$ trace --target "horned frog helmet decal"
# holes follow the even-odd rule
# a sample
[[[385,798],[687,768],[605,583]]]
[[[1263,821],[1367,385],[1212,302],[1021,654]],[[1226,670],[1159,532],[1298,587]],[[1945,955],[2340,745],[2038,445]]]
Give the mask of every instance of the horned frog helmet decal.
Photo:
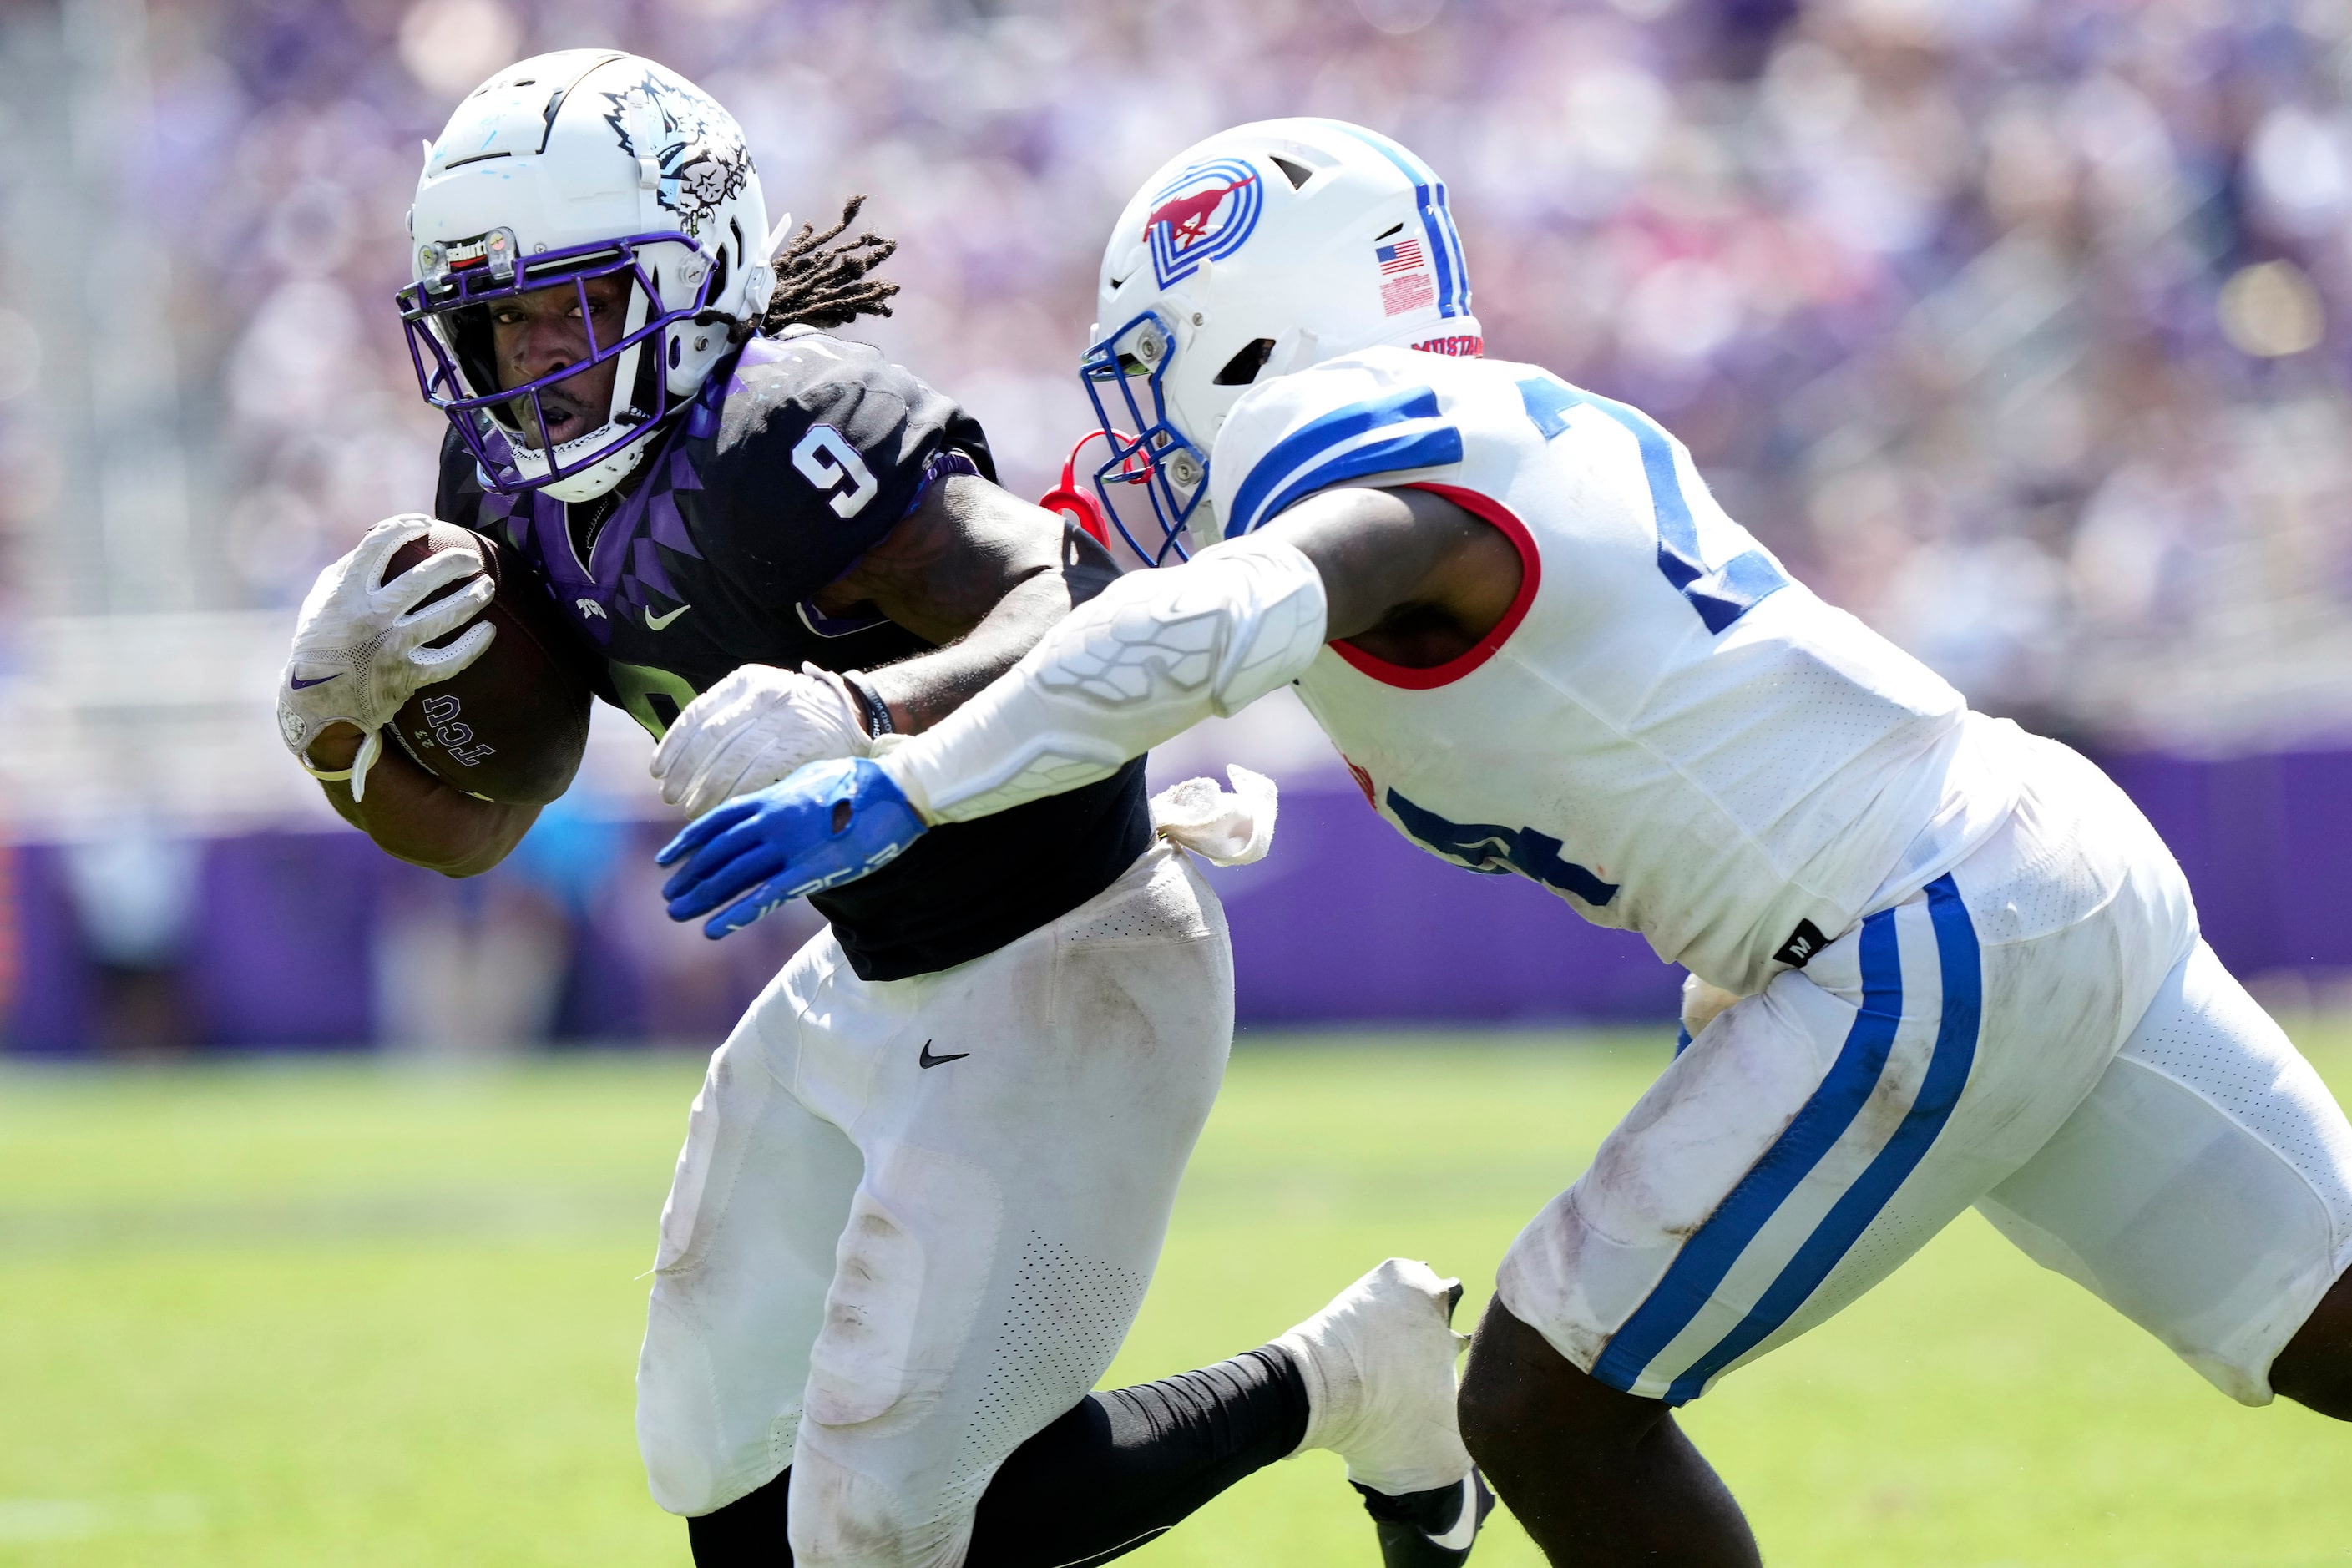
[[[605,493],[635,469],[673,414],[691,403],[718,363],[757,325],[774,287],[768,212],[745,141],[732,116],[692,83],[652,61],[614,50],[570,50],[531,58],[498,73],[465,99],[426,154],[410,217],[412,283],[397,295],[423,395],[450,419],[490,489],[509,492],[540,489],[568,502]],[[600,342],[592,321],[589,356],[516,388],[499,387],[489,316],[499,301],[536,289],[567,286],[580,290],[584,320],[587,281],[616,276],[629,285],[620,330]],[[530,433],[543,429],[539,399],[549,388],[607,360],[616,362],[612,400],[599,426],[551,447]]]
[[[1458,354],[1481,353],[1484,334],[1471,310],[1468,279],[1443,181],[1407,149],[1380,133],[1335,120],[1286,119],[1243,124],[1179,153],[1139,187],[1113,228],[1099,273],[1097,318],[1080,371],[1110,453],[1094,471],[1095,485],[1119,531],[1142,559],[1158,564],[1220,536],[1207,502],[1210,452],[1226,415],[1250,386],[1325,360],[1383,343]],[[1153,521],[1141,540],[1118,508],[1114,487],[1148,496]]]
[[[678,226],[688,237],[699,239],[727,203],[754,183],[755,175],[739,128],[716,101],[661,68],[646,63],[635,80],[596,90],[607,109],[603,117],[624,153],[656,163],[654,193],[657,204],[676,215]]]

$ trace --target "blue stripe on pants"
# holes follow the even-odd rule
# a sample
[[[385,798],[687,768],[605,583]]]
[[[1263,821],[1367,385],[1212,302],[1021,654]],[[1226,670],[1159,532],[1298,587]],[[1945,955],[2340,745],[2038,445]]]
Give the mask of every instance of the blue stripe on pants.
[[[1985,977],[1974,924],[1949,874],[1924,888],[1943,995],[1933,1049],[1917,1094],[1886,1144],[1842,1194],[1739,1323],[1666,1387],[1665,1404],[1685,1404],[1699,1395],[1713,1377],[1769,1338],[1812,1296],[1931,1151],[1968,1087],[1985,1009]],[[1869,921],[1863,924],[1863,1014],[1873,1010]],[[1675,1336],[1668,1332],[1629,1373],[1612,1387],[1628,1387]],[[1798,1119],[1806,1117],[1843,1068],[1853,1044],[1850,1034],[1845,1050]],[[1674,1329],[1677,1334],[1699,1311],[1691,1306]],[[1696,1245],[1716,1221],[1709,1219],[1690,1243]],[[1648,1311],[1659,1293],[1652,1293],[1633,1319]],[[1613,1355],[1623,1331],[1608,1346]],[[1751,1228],[1739,1248],[1756,1237]],[[1869,920],[1892,920],[1890,911]],[[1727,1263],[1714,1281],[1721,1285]]]
[[[1858,1114],[1884,1071],[1903,1013],[1903,988],[1895,910],[1885,910],[1864,921],[1859,940],[1864,997],[1846,1040],[1821,1086],[1771,1146],[1683,1247],[1663,1279],[1617,1332],[1592,1368],[1593,1376],[1608,1385],[1629,1391],[1653,1360],[1697,1316],[1739,1257],[1780,1206],[1828,1152]]]
[[[1675,1380],[1664,1398],[1679,1405],[1698,1394],[1712,1377],[1779,1329],[1817,1289],[1921,1161],[1948,1121],[1968,1082],[1979,1033],[1981,1008],[1981,962],[1971,922],[1950,874],[1925,889],[1937,950],[1942,992],[1940,1020],[1934,1050],[1916,1099],[1905,1119],[1872,1163],[1841,1197],[1740,1324]]]

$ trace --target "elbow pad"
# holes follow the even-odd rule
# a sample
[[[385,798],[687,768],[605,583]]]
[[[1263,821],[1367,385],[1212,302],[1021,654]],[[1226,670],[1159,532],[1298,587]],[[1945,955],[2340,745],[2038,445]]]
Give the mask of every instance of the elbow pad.
[[[1213,549],[1183,566],[1130,573],[1055,626],[1020,663],[933,729],[886,752],[880,762],[927,822],[968,820],[1108,777],[1128,761],[1210,716],[1227,716],[1303,674],[1323,644],[1328,610],[1320,574],[1302,552],[1286,542],[1255,535]]]

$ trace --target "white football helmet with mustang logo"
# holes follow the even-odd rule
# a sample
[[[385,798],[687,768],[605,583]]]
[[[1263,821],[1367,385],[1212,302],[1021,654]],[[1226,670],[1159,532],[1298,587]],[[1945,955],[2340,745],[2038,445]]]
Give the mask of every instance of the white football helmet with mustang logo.
[[[689,404],[715,364],[758,323],[774,287],[767,208],[741,132],[729,112],[690,82],[654,62],[615,50],[569,50],[535,57],[506,68],[467,97],[427,153],[410,217],[412,284],[398,294],[414,363],[426,400],[447,415],[493,489],[541,489],[570,502],[605,493],[637,465],[671,413]],[[589,357],[515,387],[500,387],[492,346],[491,312],[503,299],[564,283],[581,289],[582,317],[591,321]],[[618,361],[606,418],[587,432],[548,447],[539,399],[549,388],[607,360]],[[620,331],[603,342],[587,310],[586,282],[610,275],[630,284]]]
[[[1210,450],[1226,413],[1252,384],[1374,345],[1396,344],[1461,355],[1481,353],[1483,333],[1470,309],[1470,285],[1443,182],[1412,153],[1385,136],[1339,121],[1297,118],[1253,122],[1220,133],[1180,153],[1146,181],[1122,214],[1106,251],[1099,278],[1098,317],[1081,371],[1111,451],[1094,479],[1121,533],[1144,559],[1156,563],[1218,536],[1205,511]],[[1140,487],[1149,497],[1159,536],[1139,541],[1114,500],[1110,486]]]

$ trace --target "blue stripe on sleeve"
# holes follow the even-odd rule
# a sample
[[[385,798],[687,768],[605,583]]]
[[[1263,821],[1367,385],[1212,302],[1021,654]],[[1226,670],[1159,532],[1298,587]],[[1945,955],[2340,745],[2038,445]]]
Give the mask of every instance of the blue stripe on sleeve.
[[[1885,1145],[1841,1197],[1740,1324],[1675,1380],[1664,1399],[1678,1405],[1698,1395],[1714,1376],[1780,1329],[1827,1278],[1919,1163],[1951,1115],[1969,1079],[1979,1030],[1981,1009],[1981,958],[1971,922],[1950,874],[1926,889],[1937,949],[1942,988],[1941,1014],[1934,1051],[1912,1107]]]
[[[1660,1282],[1612,1338],[1591,1371],[1599,1382],[1630,1392],[1652,1361],[1692,1322],[1766,1223],[1834,1145],[1863,1108],[1885,1069],[1902,1016],[1903,984],[1895,912],[1887,910],[1864,920],[1859,940],[1864,997],[1846,1040],[1821,1085],[1777,1140],[1682,1248]]]
[[[1275,497],[1266,509],[1272,517],[1308,494],[1347,479],[1460,462],[1465,453],[1460,431],[1450,424],[1421,426],[1418,430],[1405,431],[1353,448],[1300,475]]]
[[[1412,387],[1386,397],[1357,403],[1322,414],[1279,441],[1253,466],[1235,490],[1232,514],[1225,526],[1225,537],[1236,537],[1255,526],[1268,497],[1288,476],[1333,447],[1375,428],[1412,420],[1437,418],[1439,411],[1436,395],[1430,387]]]

